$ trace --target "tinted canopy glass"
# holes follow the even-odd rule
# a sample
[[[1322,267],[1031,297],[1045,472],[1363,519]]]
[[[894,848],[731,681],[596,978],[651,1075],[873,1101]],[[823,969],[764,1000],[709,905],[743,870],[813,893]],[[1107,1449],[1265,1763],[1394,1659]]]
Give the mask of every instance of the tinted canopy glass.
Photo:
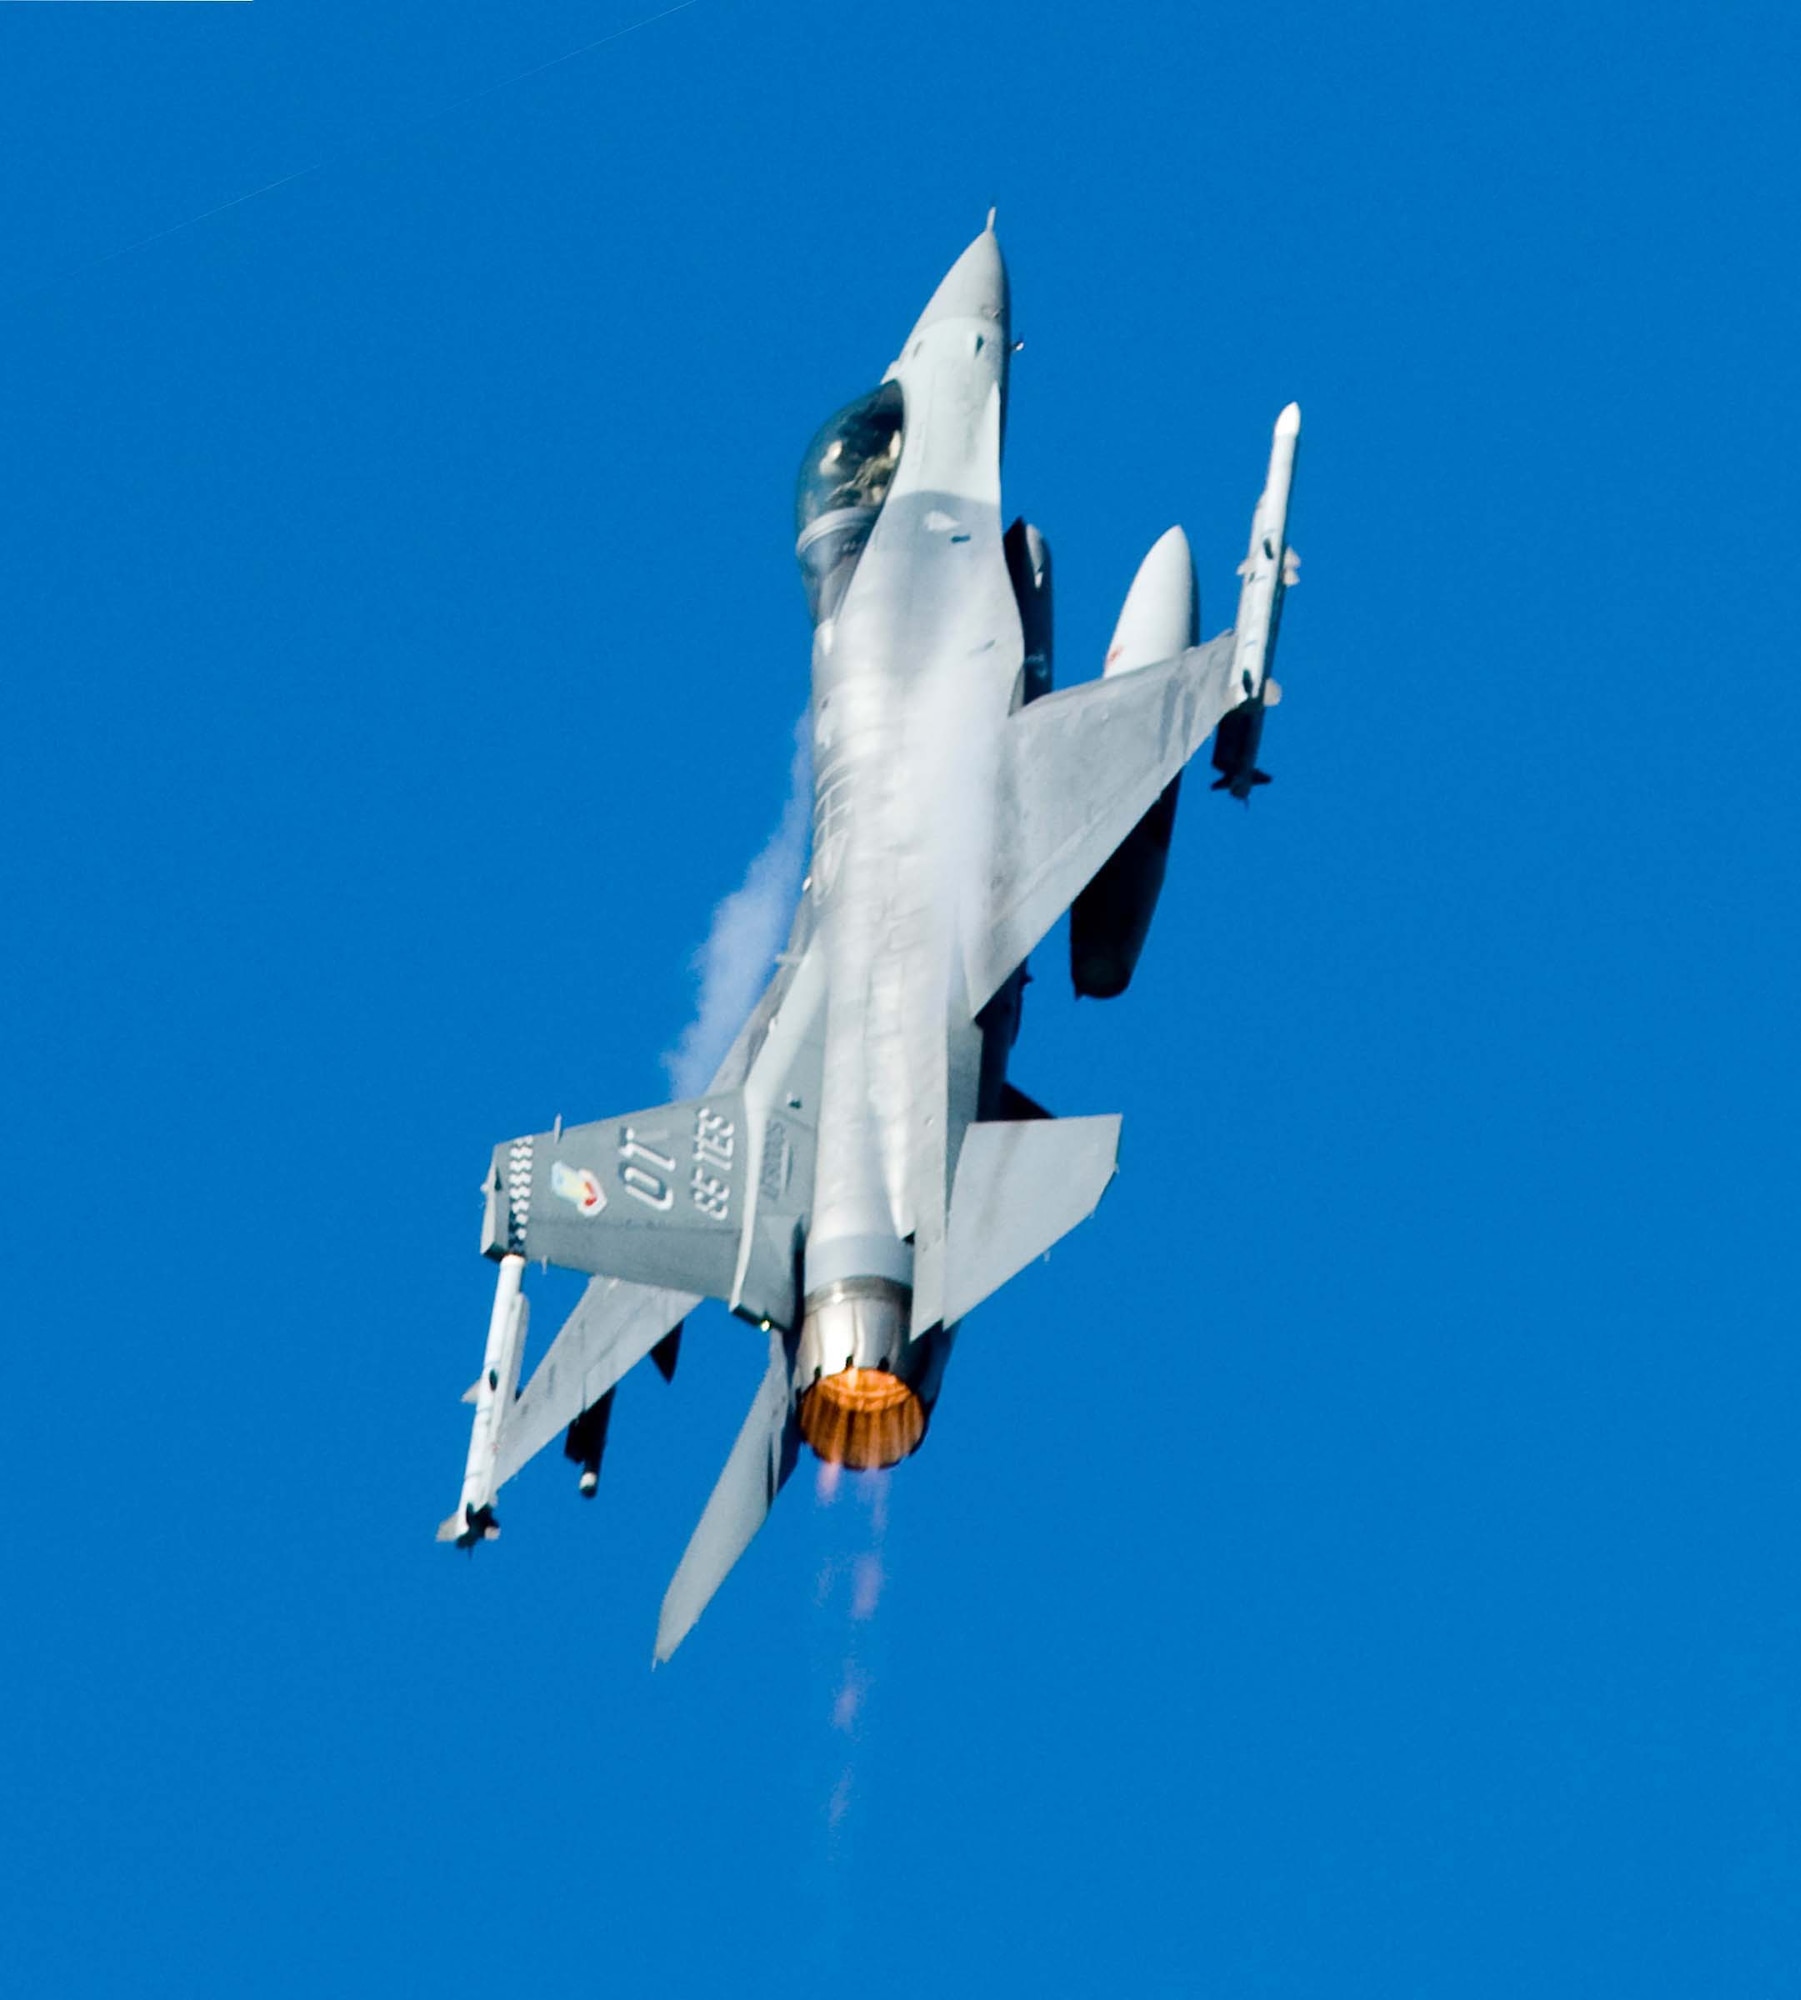
[[[816,434],[803,461],[797,492],[797,533],[802,534],[829,515],[849,511],[875,511],[881,506],[900,459],[903,406],[899,384],[889,383],[835,414]]]
[[[814,622],[834,617],[900,463],[904,404],[899,384],[889,383],[835,414],[815,436],[802,463],[797,490],[797,550]]]

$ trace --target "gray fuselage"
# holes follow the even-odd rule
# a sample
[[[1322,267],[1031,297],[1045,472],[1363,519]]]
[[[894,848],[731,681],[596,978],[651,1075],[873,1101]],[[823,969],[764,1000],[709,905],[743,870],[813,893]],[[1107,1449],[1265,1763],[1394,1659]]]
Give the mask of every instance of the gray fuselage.
[[[946,276],[887,376],[904,398],[898,462],[847,588],[816,629],[811,677],[815,810],[811,895],[828,977],[815,1202],[805,1252],[802,1380],[849,1366],[905,1369],[901,1346],[928,1333],[941,1318],[945,1216],[957,1153],[983,1090],[983,1026],[974,1017],[964,970],[963,925],[986,889],[994,756],[1020,687],[1021,623],[1002,547],[1000,465],[1009,342],[1005,275],[993,234],[984,232]],[[1009,1038],[1017,981],[1000,1009]],[[859,1311],[830,1307],[860,1297]]]

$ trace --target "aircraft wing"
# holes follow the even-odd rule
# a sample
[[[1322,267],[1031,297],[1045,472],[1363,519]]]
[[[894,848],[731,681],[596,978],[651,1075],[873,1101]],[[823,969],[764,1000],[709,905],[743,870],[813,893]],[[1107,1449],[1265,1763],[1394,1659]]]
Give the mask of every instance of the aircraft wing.
[[[1231,631],[1162,663],[1085,683],[1031,702],[1010,717],[997,779],[997,817],[986,901],[965,944],[970,1006],[978,1011],[1050,929],[1226,715],[1247,697],[1232,677],[1236,637]]]
[[[446,1539],[466,1530],[503,1485],[567,1426],[592,1408],[708,1294],[725,1297],[750,1318],[765,1310],[792,1317],[792,1228],[811,1188],[811,1118],[796,1115],[801,1096],[811,1105],[817,1060],[812,1040],[822,967],[813,964],[797,1008],[786,1007],[807,963],[812,921],[804,903],[773,975],[721,1064],[705,1097],[586,1127],[563,1127],[497,1148],[489,1185],[486,1248],[560,1263],[592,1274],[580,1301],[516,1397],[509,1382],[484,1420],[478,1383],[467,1400],[478,1401],[463,1503],[439,1533]],[[515,1372],[525,1333],[522,1310],[509,1347]]]
[[[505,1412],[500,1431],[494,1482],[496,1492],[538,1452],[610,1390],[701,1302],[697,1295],[644,1286],[612,1278],[595,1278],[539,1363],[527,1385]]]

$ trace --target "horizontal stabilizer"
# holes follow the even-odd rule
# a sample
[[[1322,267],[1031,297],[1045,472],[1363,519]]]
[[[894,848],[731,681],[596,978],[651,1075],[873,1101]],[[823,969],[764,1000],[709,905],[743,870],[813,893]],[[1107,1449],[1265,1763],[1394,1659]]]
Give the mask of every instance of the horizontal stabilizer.
[[[950,1325],[1009,1281],[1093,1212],[1116,1170],[1121,1117],[1105,1116],[971,1124],[959,1158],[948,1220],[943,1320]]]
[[[659,1664],[668,1660],[697,1621],[721,1583],[757,1533],[797,1460],[799,1435],[792,1381],[792,1359],[782,1335],[771,1333],[767,1372],[663,1602],[654,1657]]]

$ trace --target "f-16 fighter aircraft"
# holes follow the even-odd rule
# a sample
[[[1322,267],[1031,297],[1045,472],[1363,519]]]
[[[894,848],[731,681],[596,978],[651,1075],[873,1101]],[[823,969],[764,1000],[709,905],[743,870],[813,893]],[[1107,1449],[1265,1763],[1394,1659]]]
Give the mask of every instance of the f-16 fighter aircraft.
[[[461,1499],[439,1535],[466,1547],[494,1535],[497,1491],[558,1433],[593,1493],[618,1381],[647,1355],[671,1375],[684,1318],[714,1298],[768,1336],[768,1370],[662,1605],[655,1657],[670,1657],[761,1525],[805,1442],[822,1460],[861,1469],[894,1466],[922,1444],[961,1321],[1093,1211],[1117,1168],[1118,1116],[1052,1117],[1007,1081],[1030,953],[1067,909],[1076,992],[1116,996],[1131,979],[1161,887],[1182,769],[1211,733],[1217,789],[1243,800],[1266,779],[1257,766],[1284,591],[1296,564],[1284,538],[1300,411],[1280,413],[1232,630],[1197,646],[1193,564],[1180,528],[1156,542],[1130,588],[1101,678],[1052,693],[1050,555],[1034,527],[1002,524],[1000,470],[1010,351],[1008,285],[992,219],[940,283],[878,388],[832,417],[808,448],[798,492],[798,557],[814,623],[811,713],[814,803],[810,872],[776,972],[704,1096],[518,1138],[497,1147],[487,1183],[483,1251],[500,1266]],[[590,1274],[592,1283],[523,1389],[517,1389],[527,1318],[521,1278],[532,1259]]]

